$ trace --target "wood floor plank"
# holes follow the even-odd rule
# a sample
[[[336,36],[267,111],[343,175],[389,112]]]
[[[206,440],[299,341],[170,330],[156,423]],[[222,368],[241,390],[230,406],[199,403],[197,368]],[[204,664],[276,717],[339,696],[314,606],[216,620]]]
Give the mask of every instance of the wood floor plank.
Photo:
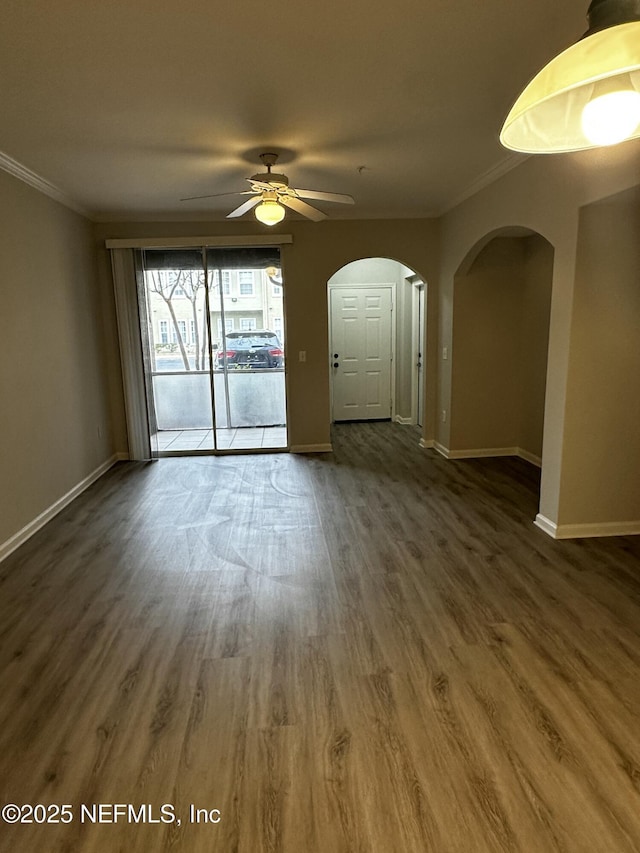
[[[640,537],[553,542],[532,524],[538,505],[539,471],[518,458],[451,461],[418,446],[418,430],[385,422],[335,425],[332,454],[176,458],[116,466],[0,565],[0,803],[72,804],[72,824],[0,824],[0,853],[473,853],[620,853],[640,850]],[[102,802],[106,821],[81,820],[81,803],[90,810]],[[113,804],[131,804],[133,812],[114,818]]]

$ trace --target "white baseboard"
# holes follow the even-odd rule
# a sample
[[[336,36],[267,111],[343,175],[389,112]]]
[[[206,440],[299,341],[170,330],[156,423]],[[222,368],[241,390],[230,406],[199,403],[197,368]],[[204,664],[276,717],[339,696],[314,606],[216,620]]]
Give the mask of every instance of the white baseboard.
[[[424,449],[431,449],[435,447],[435,441],[433,440],[426,440],[422,438],[421,438],[419,442],[419,446]]]
[[[514,456],[518,455],[518,447],[504,447],[502,448],[482,448],[455,450],[448,450],[448,459],[454,459],[481,458],[497,457]]]
[[[537,467],[540,468],[542,467],[542,458],[528,451],[518,447],[518,451],[517,455],[524,460]]]
[[[624,522],[613,522],[578,524],[558,525],[539,513],[533,523],[554,539],[568,539],[636,535],[640,535],[640,521]]]
[[[110,459],[106,461],[59,499],[6,541],[0,545],[0,563],[29,539],[85,490],[97,480],[118,461],[123,458],[129,458],[124,454],[114,454]]]
[[[410,418],[403,417],[396,415],[394,419],[395,422],[402,425],[415,425],[414,419]]]
[[[538,467],[542,467],[542,462],[541,458],[519,447],[489,448],[482,448],[458,450],[450,450],[439,443],[435,441],[434,446],[445,458],[454,460],[460,459],[500,457],[516,456]]]
[[[331,442],[326,444],[297,445],[293,445],[289,448],[291,453],[317,453],[332,452],[333,450]]]
[[[534,524],[552,538],[557,538],[557,525],[546,517],[539,513],[536,516]]]

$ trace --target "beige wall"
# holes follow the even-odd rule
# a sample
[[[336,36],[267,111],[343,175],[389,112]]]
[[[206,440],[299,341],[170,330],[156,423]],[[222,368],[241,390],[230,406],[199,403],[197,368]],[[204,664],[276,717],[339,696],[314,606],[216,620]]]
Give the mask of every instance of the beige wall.
[[[566,486],[561,497],[559,520],[561,524],[634,522],[640,519],[640,187],[584,207],[580,212],[573,329],[571,342],[564,441],[564,477]]]
[[[542,455],[549,337],[554,257],[553,247],[539,235],[524,238],[524,259],[522,287],[522,312],[520,342],[520,417],[518,446],[531,456],[541,459]]]
[[[90,222],[5,173],[0,171],[0,252],[2,300],[0,327],[3,355],[0,365],[0,434],[3,440],[0,455],[0,547],[113,455],[102,318],[109,305],[98,285]]]
[[[514,238],[495,238],[482,250],[466,275],[456,277],[453,308],[453,331],[450,358],[452,366],[452,393],[449,412],[451,422],[449,450],[514,448],[519,446],[520,409],[519,400],[522,283],[523,271],[523,240]]]
[[[450,358],[452,365],[450,451],[518,449],[530,457],[541,458],[542,446],[553,257],[553,248],[540,236],[525,237],[496,237],[482,248],[467,273],[455,277],[452,344]]]

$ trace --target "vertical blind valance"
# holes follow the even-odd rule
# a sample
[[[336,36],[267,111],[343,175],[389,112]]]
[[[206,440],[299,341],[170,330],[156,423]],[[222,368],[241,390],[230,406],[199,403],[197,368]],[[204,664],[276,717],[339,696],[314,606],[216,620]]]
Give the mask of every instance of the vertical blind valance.
[[[280,267],[280,251],[278,247],[219,247],[207,249],[207,264],[210,269],[265,269],[271,267]]]
[[[142,254],[143,258],[144,270],[169,270],[182,269],[203,270],[203,258],[201,249],[145,249]]]
[[[222,269],[226,270],[241,269],[265,269],[269,267],[280,267],[280,252],[278,247],[222,247],[206,249],[206,256],[207,264],[210,269]],[[201,270],[203,265],[203,258],[201,249],[144,249],[144,268],[150,270],[194,269]]]

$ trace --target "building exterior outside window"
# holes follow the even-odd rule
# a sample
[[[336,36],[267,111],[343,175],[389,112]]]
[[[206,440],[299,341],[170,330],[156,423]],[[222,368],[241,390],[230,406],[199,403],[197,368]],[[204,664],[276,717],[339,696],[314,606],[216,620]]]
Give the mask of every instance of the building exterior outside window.
[[[254,296],[254,273],[250,270],[242,270],[238,272],[239,292],[240,296]]]
[[[187,337],[187,331],[186,320],[179,319],[177,321],[178,331],[184,343],[190,343]],[[172,339],[174,343],[177,343],[178,338],[175,326],[174,325],[172,332]]]
[[[262,329],[274,332],[282,345],[284,336],[283,287],[273,284],[263,269],[249,270],[222,270],[220,279],[223,291],[225,326],[226,331]],[[158,293],[148,290],[149,313],[152,319],[151,327],[157,336],[153,342],[156,352],[181,352],[181,343],[193,368],[197,349],[202,354],[207,351],[206,312],[202,274],[193,271],[194,285],[199,285],[198,301],[194,303],[187,296],[191,283],[188,277],[184,286],[176,289],[175,298],[171,298],[171,307]],[[213,287],[209,300],[209,307],[211,314],[212,346],[215,351],[222,343],[222,323],[218,288]],[[178,289],[184,295],[176,296]],[[216,278],[210,282],[215,285]]]

